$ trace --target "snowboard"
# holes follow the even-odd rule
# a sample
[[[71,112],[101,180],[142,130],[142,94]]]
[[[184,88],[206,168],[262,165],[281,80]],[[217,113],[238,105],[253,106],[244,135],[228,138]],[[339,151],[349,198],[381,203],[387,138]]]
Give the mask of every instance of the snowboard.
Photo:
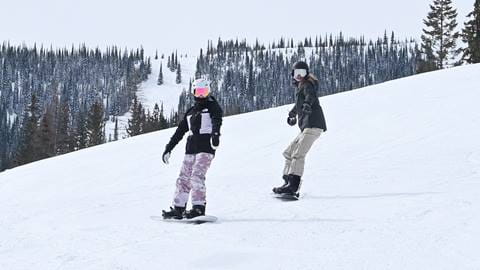
[[[300,195],[297,191],[297,193],[291,194],[283,194],[273,193],[273,195],[274,197],[284,201],[294,201],[299,200]]]
[[[177,223],[196,224],[196,225],[206,223],[213,223],[217,221],[218,219],[217,217],[210,215],[206,215],[204,216],[199,216],[194,218],[188,219],[185,218],[181,219],[165,219],[161,216],[151,216],[151,219],[156,221],[160,221]]]

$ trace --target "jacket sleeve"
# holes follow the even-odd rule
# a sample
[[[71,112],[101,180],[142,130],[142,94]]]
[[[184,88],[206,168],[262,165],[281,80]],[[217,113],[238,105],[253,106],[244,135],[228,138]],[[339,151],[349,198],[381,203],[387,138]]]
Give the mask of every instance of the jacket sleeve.
[[[211,108],[209,109],[210,111],[210,115],[212,123],[212,134],[220,134],[220,130],[222,123],[223,111],[217,101],[215,101],[214,103],[213,101]]]
[[[166,146],[165,151],[167,152],[171,152],[174,148],[181,140],[186,132],[188,132],[189,129],[186,117],[186,115],[181,121],[174,134],[170,139],[169,143]]]
[[[292,118],[297,116],[298,112],[296,105],[296,102],[293,107],[289,112],[289,117],[291,117]],[[292,85],[295,87],[298,87],[298,81],[297,81],[294,79],[292,79]],[[293,78],[293,72],[292,74],[292,78]]]
[[[296,104],[295,103],[293,107],[289,112],[289,117],[291,118],[296,117],[298,113],[297,112]]]

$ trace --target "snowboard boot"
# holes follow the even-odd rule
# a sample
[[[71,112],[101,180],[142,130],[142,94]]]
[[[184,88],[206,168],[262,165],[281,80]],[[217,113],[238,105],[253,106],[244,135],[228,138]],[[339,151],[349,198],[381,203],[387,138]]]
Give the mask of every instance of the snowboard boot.
[[[297,175],[290,174],[289,176],[288,174],[288,185],[285,186],[285,187],[277,189],[278,194],[296,195],[298,192],[300,185],[301,181],[301,177]]]
[[[281,190],[287,186],[289,182],[288,181],[288,175],[283,175],[282,177],[284,181],[284,184],[278,187],[274,187],[272,190],[273,192],[277,194],[282,193],[278,191]]]
[[[191,219],[200,216],[204,216],[205,214],[205,205],[193,205],[191,210],[185,212],[185,216],[187,219]]]
[[[175,207],[170,207],[170,211],[168,211],[162,210],[162,215],[164,219],[182,219],[185,212],[186,207],[182,207],[174,206]]]

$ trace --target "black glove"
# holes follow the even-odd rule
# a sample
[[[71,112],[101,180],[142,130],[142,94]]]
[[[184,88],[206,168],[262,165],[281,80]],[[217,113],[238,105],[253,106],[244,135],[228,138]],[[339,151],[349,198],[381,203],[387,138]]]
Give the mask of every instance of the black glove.
[[[290,111],[288,115],[289,115],[289,118],[295,118],[297,114],[293,109],[292,111]]]
[[[169,160],[171,152],[166,150],[165,150],[162,156],[162,160],[165,164],[169,164]]]
[[[291,126],[292,126],[296,125],[297,121],[296,115],[295,117],[288,117],[287,119],[287,123]]]
[[[305,103],[304,103],[302,107],[302,111],[306,114],[310,114],[312,113],[312,109],[310,105],[311,104]]]
[[[219,141],[220,135],[218,132],[214,132],[216,133],[212,134],[211,140],[212,146],[213,149],[217,149],[219,145]]]

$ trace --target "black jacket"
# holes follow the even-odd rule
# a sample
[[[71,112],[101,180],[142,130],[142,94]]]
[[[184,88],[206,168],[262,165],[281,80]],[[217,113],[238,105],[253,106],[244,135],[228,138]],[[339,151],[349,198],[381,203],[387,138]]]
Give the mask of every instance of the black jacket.
[[[288,115],[291,117],[298,115],[298,123],[299,127],[302,131],[306,128],[320,128],[327,132],[327,129],[325,119],[322,108],[320,105],[319,100],[317,95],[318,87],[318,80],[310,76],[302,82],[297,84],[296,97],[296,101],[295,105]],[[305,107],[310,108],[312,112],[305,111]]]
[[[220,129],[222,122],[223,111],[214,97],[210,96],[205,99],[197,99],[194,106],[188,109],[172,137],[166,147],[166,152],[171,152],[173,149],[180,141],[183,137],[185,133],[189,132],[189,135],[187,139],[186,150],[186,154],[210,153],[215,155],[215,151],[212,147],[211,142],[211,138],[214,133],[220,135]]]

